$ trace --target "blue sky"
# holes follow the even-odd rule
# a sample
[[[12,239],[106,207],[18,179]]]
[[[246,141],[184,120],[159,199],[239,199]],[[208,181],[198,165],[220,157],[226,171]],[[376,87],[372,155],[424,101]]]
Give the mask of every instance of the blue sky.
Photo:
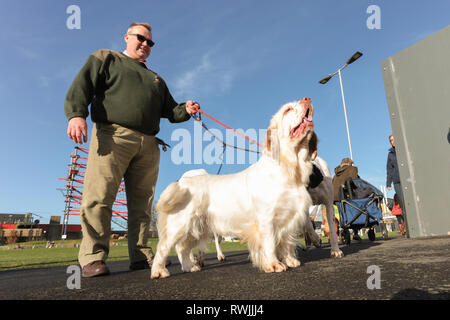
[[[336,71],[356,51],[362,51],[363,57],[343,71],[343,80],[354,160],[361,177],[378,187],[385,184],[387,152],[389,148],[388,135],[392,132],[380,65],[383,60],[448,25],[449,1],[363,1],[357,0],[335,1],[330,0],[306,1],[216,1],[206,0],[174,1],[16,1],[2,0],[0,4],[0,38],[2,45],[0,64],[0,107],[2,111],[0,173],[0,213],[32,212],[44,217],[43,222],[47,223],[50,215],[62,215],[65,200],[57,189],[65,184],[57,178],[65,176],[74,144],[66,135],[67,121],[63,112],[64,98],[73,79],[91,53],[102,48],[124,51],[123,35],[131,21],[146,21],[152,25],[155,44],[148,65],[165,79],[175,99],[180,102],[190,99],[198,101],[206,112],[236,129],[266,129],[270,119],[282,104],[307,96],[312,98],[315,109],[315,129],[320,140],[319,155],[327,161],[332,171],[349,152],[338,77],[333,78],[325,86],[318,83],[321,78]],[[174,164],[171,149],[162,155],[156,198],[169,183],[179,178],[186,170],[204,168],[211,173],[217,173],[220,164]],[[178,128],[194,133],[193,121],[174,125],[162,119],[160,137],[174,147],[178,141],[171,141],[171,134]],[[78,5],[81,10],[81,29],[67,29],[66,22],[70,15],[65,12],[69,5]],[[365,21],[371,16],[366,11],[370,5],[378,5],[381,13],[381,29],[369,30]],[[240,171],[249,165],[245,164],[226,164],[222,170],[223,174]],[[225,129],[206,119],[206,124],[225,133]],[[212,141],[203,141],[204,149]],[[75,216],[70,223],[80,223]]]

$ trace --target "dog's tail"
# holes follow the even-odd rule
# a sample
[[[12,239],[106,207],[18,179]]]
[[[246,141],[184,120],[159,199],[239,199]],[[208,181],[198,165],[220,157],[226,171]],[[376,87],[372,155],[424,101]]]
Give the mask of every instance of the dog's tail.
[[[173,182],[164,190],[155,206],[156,211],[159,213],[163,213],[167,214],[176,213],[185,208],[190,201],[192,197],[192,195],[189,190],[180,186],[178,182]]]

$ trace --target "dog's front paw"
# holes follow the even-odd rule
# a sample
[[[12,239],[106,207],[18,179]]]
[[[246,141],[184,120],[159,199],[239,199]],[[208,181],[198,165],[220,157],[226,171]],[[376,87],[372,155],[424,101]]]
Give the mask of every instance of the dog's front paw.
[[[289,257],[285,259],[285,261],[286,265],[290,268],[295,268],[300,266],[301,264],[301,262],[297,259],[293,257]]]
[[[151,278],[153,279],[162,278],[166,278],[170,276],[170,275],[169,271],[165,268],[158,270],[152,270],[151,274]]]
[[[278,272],[282,272],[287,270],[287,268],[285,264],[279,261],[275,261],[263,268],[266,273]]]
[[[197,272],[201,270],[201,267],[198,265],[197,264],[193,265],[190,269],[190,272]]]
[[[338,249],[339,250],[332,250],[331,253],[331,257],[334,258],[342,258],[344,255],[342,251]]]
[[[221,255],[217,255],[219,256],[217,257],[219,262],[224,262],[225,261],[225,257],[222,253]]]

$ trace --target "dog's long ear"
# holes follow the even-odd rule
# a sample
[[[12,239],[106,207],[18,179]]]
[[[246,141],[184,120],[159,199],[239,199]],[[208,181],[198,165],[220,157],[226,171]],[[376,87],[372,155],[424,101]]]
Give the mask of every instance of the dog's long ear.
[[[314,160],[317,156],[318,137],[317,136],[315,132],[313,132],[311,137],[309,141],[309,153],[311,157],[311,160]]]
[[[271,130],[270,126],[267,130],[266,135],[266,140],[265,147],[268,153],[269,152],[271,151]]]
[[[279,161],[280,155],[280,143],[278,135],[278,131],[276,126],[271,126],[267,129],[266,138],[266,150],[274,160]]]
[[[272,142],[273,138],[273,134],[276,133],[276,130],[278,126],[277,127],[276,122],[273,117],[270,122],[269,125],[269,126],[266,132],[266,141],[265,146],[268,153],[271,153],[273,143]]]

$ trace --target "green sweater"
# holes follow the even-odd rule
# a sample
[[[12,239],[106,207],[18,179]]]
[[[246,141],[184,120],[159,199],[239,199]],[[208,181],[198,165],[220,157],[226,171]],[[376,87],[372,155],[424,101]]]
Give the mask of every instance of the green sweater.
[[[159,131],[160,118],[166,118],[171,122],[182,122],[191,118],[185,109],[185,103],[177,104],[171,95],[164,80],[151,70],[147,69],[145,65],[119,52],[102,49],[92,54],[74,80],[67,94],[64,106],[64,110],[67,118],[80,117],[86,118],[89,114],[88,107],[91,103],[91,117],[93,122],[112,123],[118,124],[128,128],[134,129],[148,135],[156,135]]]

